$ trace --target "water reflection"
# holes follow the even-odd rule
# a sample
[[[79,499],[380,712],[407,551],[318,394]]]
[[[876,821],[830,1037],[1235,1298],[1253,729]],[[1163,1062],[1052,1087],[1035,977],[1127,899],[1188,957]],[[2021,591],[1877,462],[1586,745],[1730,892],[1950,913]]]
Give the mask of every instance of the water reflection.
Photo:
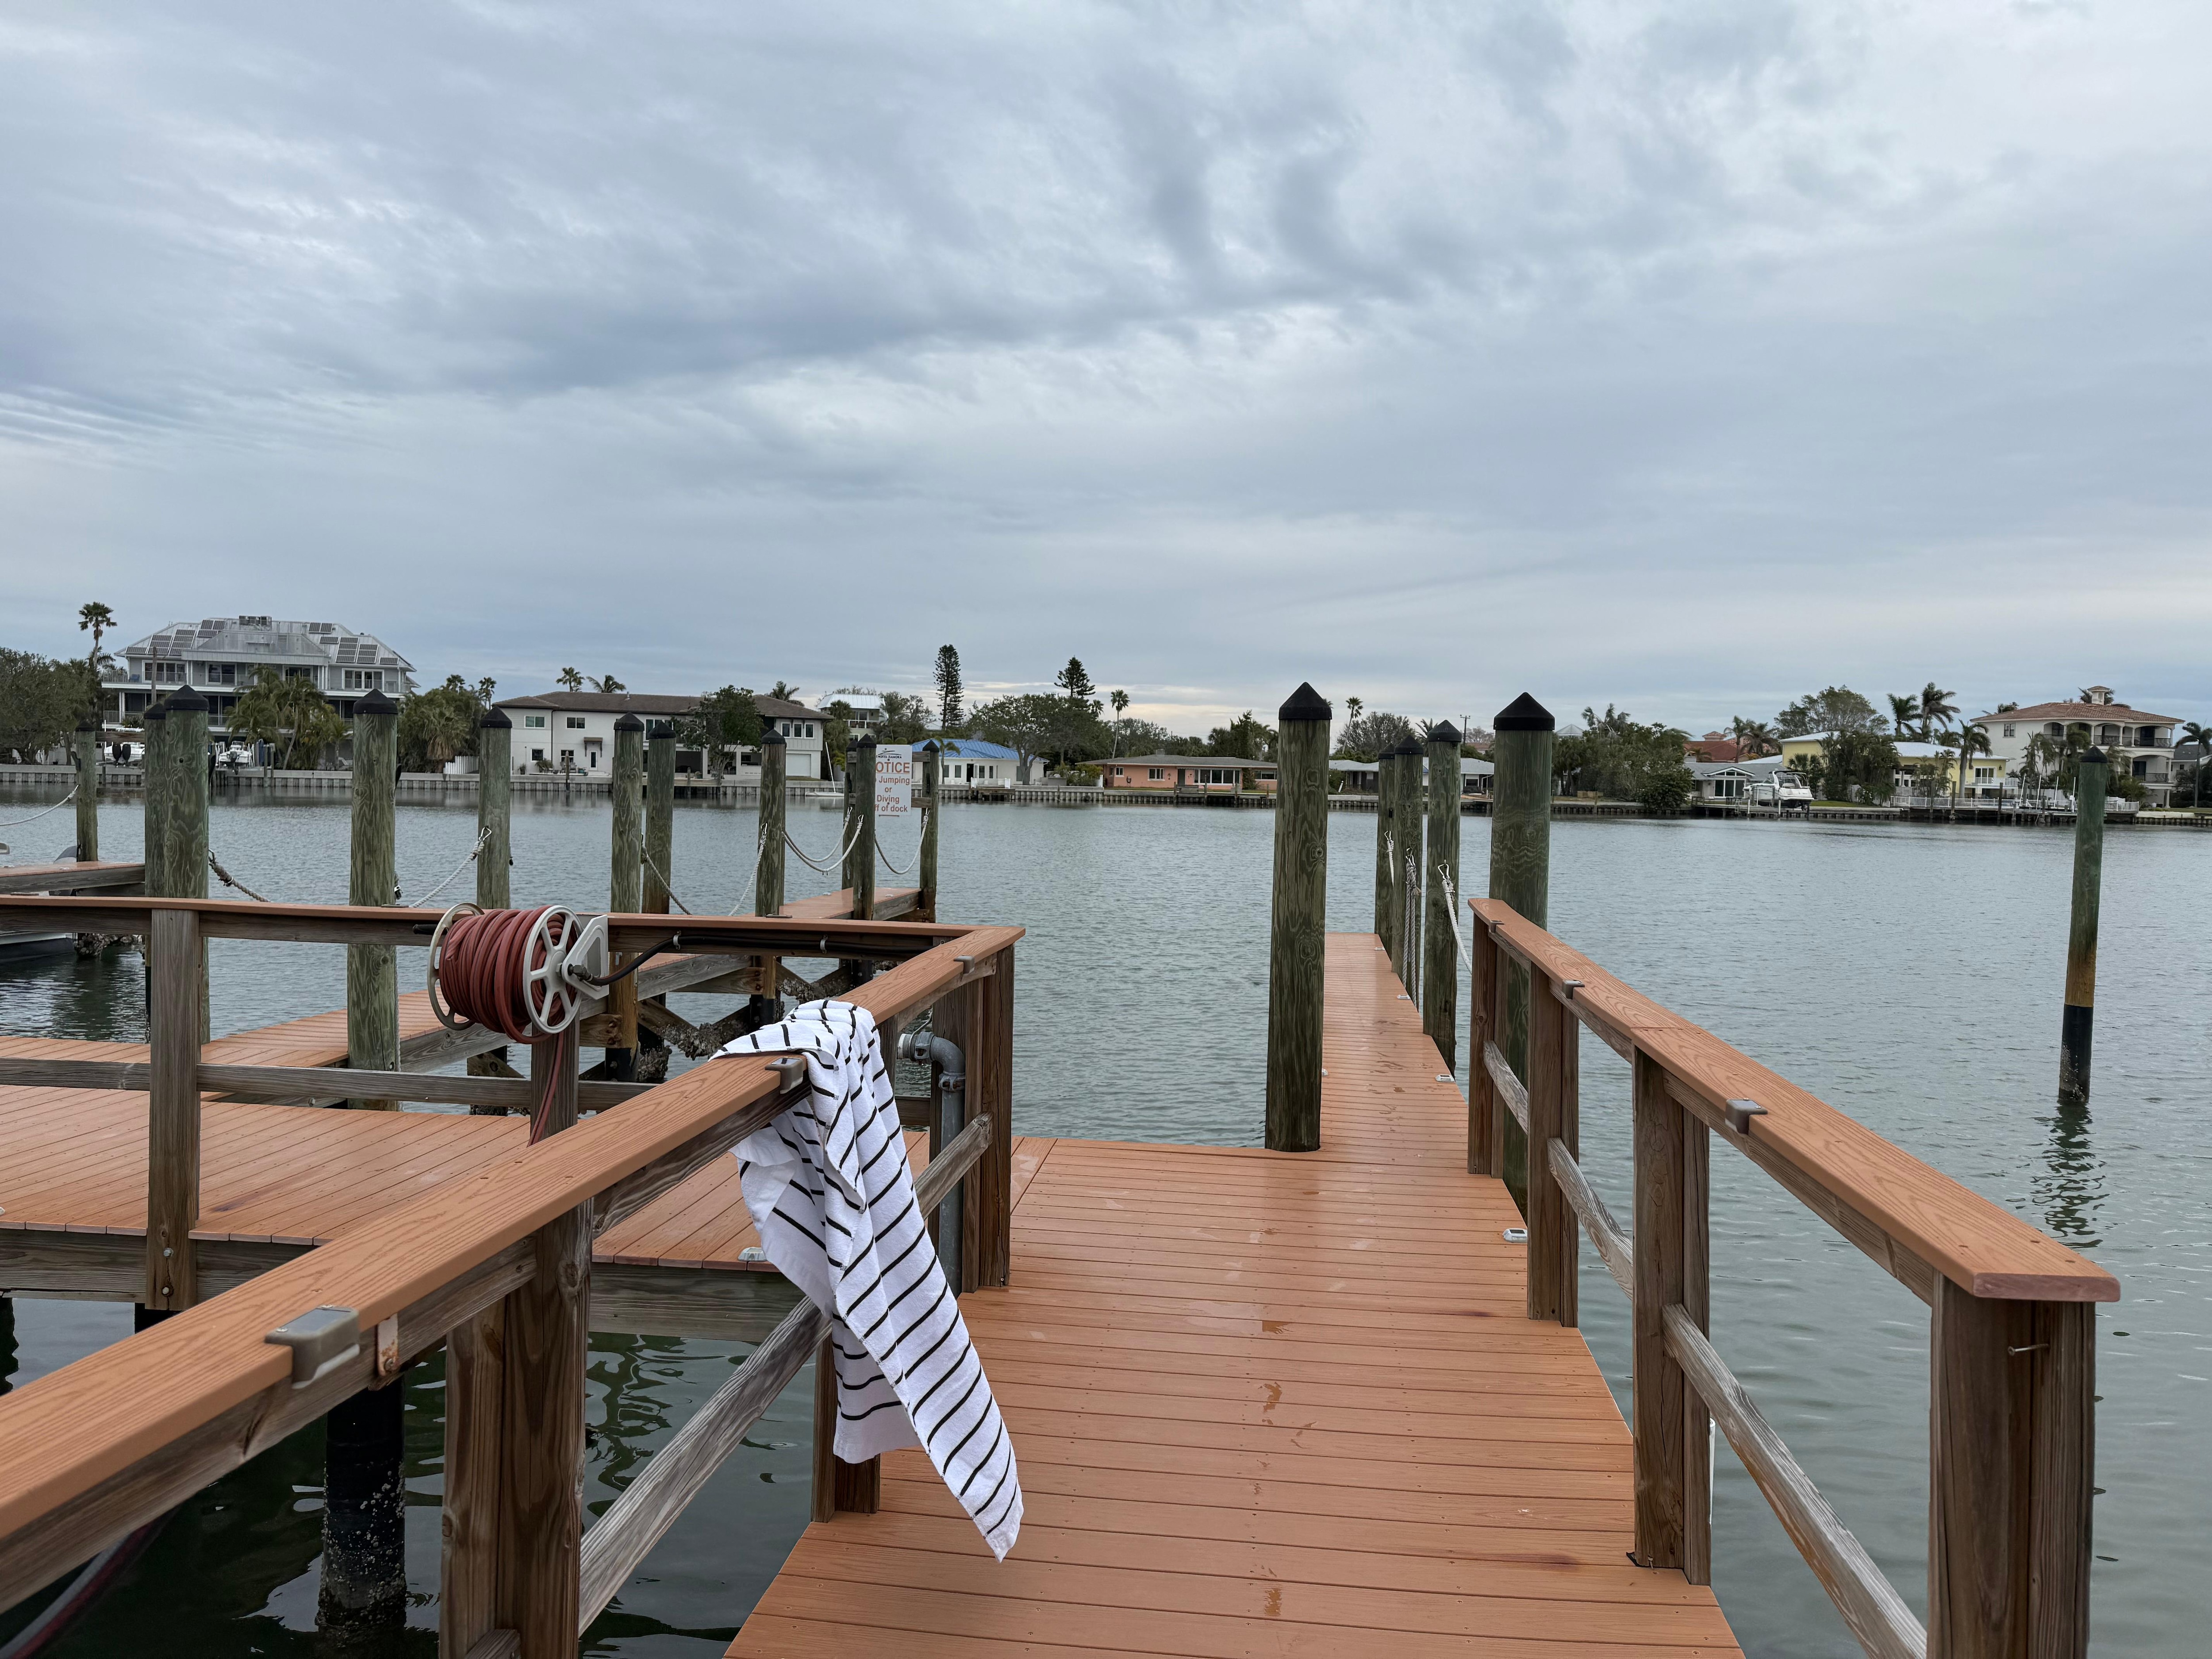
[[[2091,1115],[2087,1107],[2059,1106],[2047,1123],[2048,1139],[2043,1155],[2047,1173],[2037,1178],[2032,1192],[2046,1230],[2076,1248],[2085,1249],[2102,1243],[2095,1221],[2106,1195],[2106,1169],[2090,1145]]]

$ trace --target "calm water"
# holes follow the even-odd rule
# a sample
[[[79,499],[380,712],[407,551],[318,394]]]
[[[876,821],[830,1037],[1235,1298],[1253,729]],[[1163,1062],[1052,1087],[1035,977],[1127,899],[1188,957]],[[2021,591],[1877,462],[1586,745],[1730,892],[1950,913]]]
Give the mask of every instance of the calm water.
[[[1674,822],[1562,822],[1554,828],[1552,927],[1619,974],[1973,1188],[2089,1252],[2121,1278],[2125,1299],[2100,1314],[2095,1626],[2100,1652],[2199,1654],[2209,1596],[2200,1565],[2211,1507],[2212,1066],[2203,1022],[2212,944],[2212,839],[2172,831],[2115,831],[2106,857],[2094,1110],[2063,1120],[2052,1104],[2070,849],[2069,831]],[[1260,1132],[1271,813],[985,806],[948,809],[943,841],[944,915],[1026,925],[1017,1024],[1016,1124],[1021,1133],[1255,1144]],[[1742,1161],[1717,1147],[1713,1171],[1714,1339],[1833,1504],[1917,1609],[1924,1602],[1927,1316],[1920,1304]],[[76,1656],[154,1649],[221,1655],[312,1650],[320,1434],[310,1430],[194,1500],[125,1588],[58,1652]],[[805,1522],[811,1395],[802,1377],[594,1629],[586,1652],[629,1656],[718,1655]],[[1844,1656],[1858,1651],[1724,1443],[1717,1462],[1715,1588],[1748,1652]],[[593,1342],[590,1501],[599,1508],[744,1352],[727,1344],[598,1337]],[[270,898],[337,901],[345,891],[344,807],[218,805],[210,839],[227,866]],[[0,968],[0,1030],[113,1039],[139,1035],[137,960]],[[338,1006],[343,966],[336,948],[216,945],[215,1027],[222,1031]],[[604,902],[608,836],[605,805],[517,805],[515,901]],[[414,1647],[434,1651],[441,1379],[428,1364],[409,1382]],[[746,896],[756,826],[750,811],[679,809],[674,884],[693,910],[727,909]],[[1583,1043],[1585,1161],[1618,1214],[1628,1212],[1627,1069],[1601,1044]],[[125,1308],[19,1302],[14,1376],[24,1381],[126,1334]],[[413,897],[452,872],[474,840],[471,809],[404,806],[398,834],[403,890]],[[1331,926],[1370,927],[1374,819],[1340,814],[1331,820]],[[1626,1304],[1587,1249],[1582,1304],[1591,1348],[1626,1400]],[[17,862],[51,855],[70,836],[66,814],[11,835]],[[103,809],[103,851],[137,856],[137,807]],[[836,815],[794,809],[794,834],[820,856],[836,850]],[[1486,886],[1487,821],[1466,820],[1464,890]],[[884,836],[902,864],[915,846],[911,818]],[[830,885],[793,862],[793,896]]]

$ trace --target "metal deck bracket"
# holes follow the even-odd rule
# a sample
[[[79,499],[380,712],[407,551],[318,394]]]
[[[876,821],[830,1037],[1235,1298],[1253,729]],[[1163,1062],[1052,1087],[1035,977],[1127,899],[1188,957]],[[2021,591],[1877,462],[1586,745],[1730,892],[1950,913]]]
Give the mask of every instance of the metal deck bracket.
[[[357,1311],[349,1308],[325,1306],[309,1310],[266,1334],[265,1341],[291,1349],[293,1386],[296,1389],[310,1385],[359,1355],[362,1346],[362,1333]]]

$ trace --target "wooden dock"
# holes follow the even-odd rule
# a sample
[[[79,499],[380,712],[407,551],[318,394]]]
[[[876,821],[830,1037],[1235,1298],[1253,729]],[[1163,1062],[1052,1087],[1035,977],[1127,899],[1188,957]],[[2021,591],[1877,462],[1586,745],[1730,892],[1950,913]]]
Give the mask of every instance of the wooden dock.
[[[1017,1149],[1011,1287],[963,1304],[1018,1450],[1028,1514],[1013,1557],[998,1565],[917,1450],[884,1459],[882,1510],[812,1524],[730,1650],[732,1655],[1389,1654],[1727,1655],[1739,1650],[1711,1591],[1674,1571],[1635,1567],[1630,1434],[1578,1330],[1525,1317],[1525,1248],[1503,1237],[1521,1218],[1500,1181],[1467,1174],[1467,1106],[1371,934],[1328,939],[1322,1151],[1306,1155],[1193,1146],[1030,1140]]]

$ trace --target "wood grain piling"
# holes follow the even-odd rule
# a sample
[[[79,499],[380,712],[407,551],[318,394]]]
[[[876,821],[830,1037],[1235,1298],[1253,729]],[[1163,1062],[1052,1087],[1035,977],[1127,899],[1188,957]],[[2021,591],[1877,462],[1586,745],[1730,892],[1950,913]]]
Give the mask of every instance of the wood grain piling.
[[[2109,774],[2107,757],[2094,746],[2078,758],[2075,788],[2076,818],[2057,1100],[2064,1107],[2086,1107],[2089,1098],[2104,826]]]
[[[787,741],[770,720],[762,738],[757,860],[754,884],[755,915],[779,915],[784,903],[787,848]],[[770,956],[759,957],[754,1013],[766,1018],[772,1012],[768,1004],[780,1004],[781,958]]]
[[[1547,924],[1553,716],[1525,692],[1495,717],[1493,799],[1489,891],[1540,927]],[[1529,971],[1518,963],[1501,964],[1504,1007],[1498,1047],[1517,1077],[1526,1083],[1530,989]],[[1509,1114],[1503,1118],[1500,1172],[1512,1194],[1527,1214],[1529,1160],[1526,1137]]]
[[[1455,915],[1454,896],[1460,886],[1460,797],[1462,783],[1462,735],[1449,721],[1443,721],[1427,733],[1426,824],[1424,873],[1424,920],[1420,987],[1424,1031],[1436,1042],[1448,1072],[1456,1073],[1457,1008],[1460,972],[1458,937],[1462,919]]]
[[[643,900],[643,857],[644,725],[636,715],[626,712],[615,721],[611,786],[612,809],[610,910],[616,913],[638,912]],[[605,1015],[605,1074],[616,1081],[634,1080],[637,1043],[637,994],[635,975],[624,977],[611,988]],[[627,955],[615,958],[617,969],[628,961]]]
[[[354,757],[349,903],[381,908],[393,904],[397,890],[395,841],[396,705],[380,691],[372,691],[354,703]],[[400,1068],[396,954],[390,945],[358,944],[347,946],[347,1062],[356,1069],[397,1071]],[[397,1100],[361,1100],[349,1103],[356,1107],[380,1110],[398,1110]]]
[[[1265,1108],[1265,1146],[1274,1151],[1311,1152],[1320,1147],[1326,913],[1328,753],[1333,708],[1309,684],[1302,684],[1279,708],[1278,789],[1273,857]]]
[[[878,743],[872,732],[863,732],[850,748],[848,763],[848,814],[853,839],[848,859],[848,884],[854,896],[852,915],[859,920],[873,917],[877,864],[876,780]]]
[[[1376,759],[1374,933],[1384,952],[1393,952],[1395,932],[1392,907],[1391,859],[1395,842],[1395,779],[1397,760],[1395,749],[1384,750]]]
[[[939,799],[942,768],[940,746],[933,740],[925,744],[921,751],[921,797],[919,804],[923,817],[917,878],[920,892],[914,919],[933,921],[936,921],[939,875]]]
[[[100,778],[101,726],[97,715],[88,714],[77,723],[74,748],[76,766],[76,859],[82,864],[99,861],[98,793]]]
[[[501,709],[489,707],[479,719],[477,726],[478,830],[483,844],[477,859],[475,902],[487,910],[511,908],[511,863],[512,720]]]
[[[1390,878],[1394,932],[1391,941],[1391,963],[1407,994],[1418,997],[1420,960],[1421,916],[1419,893],[1423,850],[1423,758],[1421,747],[1409,738],[1397,746],[1393,775],[1395,802],[1392,815],[1394,845]]]
[[[670,914],[672,906],[672,834],[676,767],[676,738],[672,724],[666,721],[655,721],[646,734],[643,909],[647,914]]]
[[[1539,988],[1533,998],[1526,1086],[1532,1166],[1526,1215],[1528,1235],[1527,1316],[1573,1327],[1577,1322],[1578,1224],[1556,1182],[1548,1177],[1548,1147],[1556,1139],[1571,1157],[1579,1158],[1577,1043],[1580,1026],[1547,988]]]
[[[167,896],[167,709],[166,698],[152,702],[143,716],[143,859],[144,868],[144,890],[149,896]]]
[[[191,911],[156,910],[147,954],[153,995],[150,1012],[145,1285],[142,1307],[163,1316],[192,1305],[200,1299],[196,1252],[191,1238],[199,1208],[201,1094],[196,1074],[200,1047],[204,949],[198,915]]]

